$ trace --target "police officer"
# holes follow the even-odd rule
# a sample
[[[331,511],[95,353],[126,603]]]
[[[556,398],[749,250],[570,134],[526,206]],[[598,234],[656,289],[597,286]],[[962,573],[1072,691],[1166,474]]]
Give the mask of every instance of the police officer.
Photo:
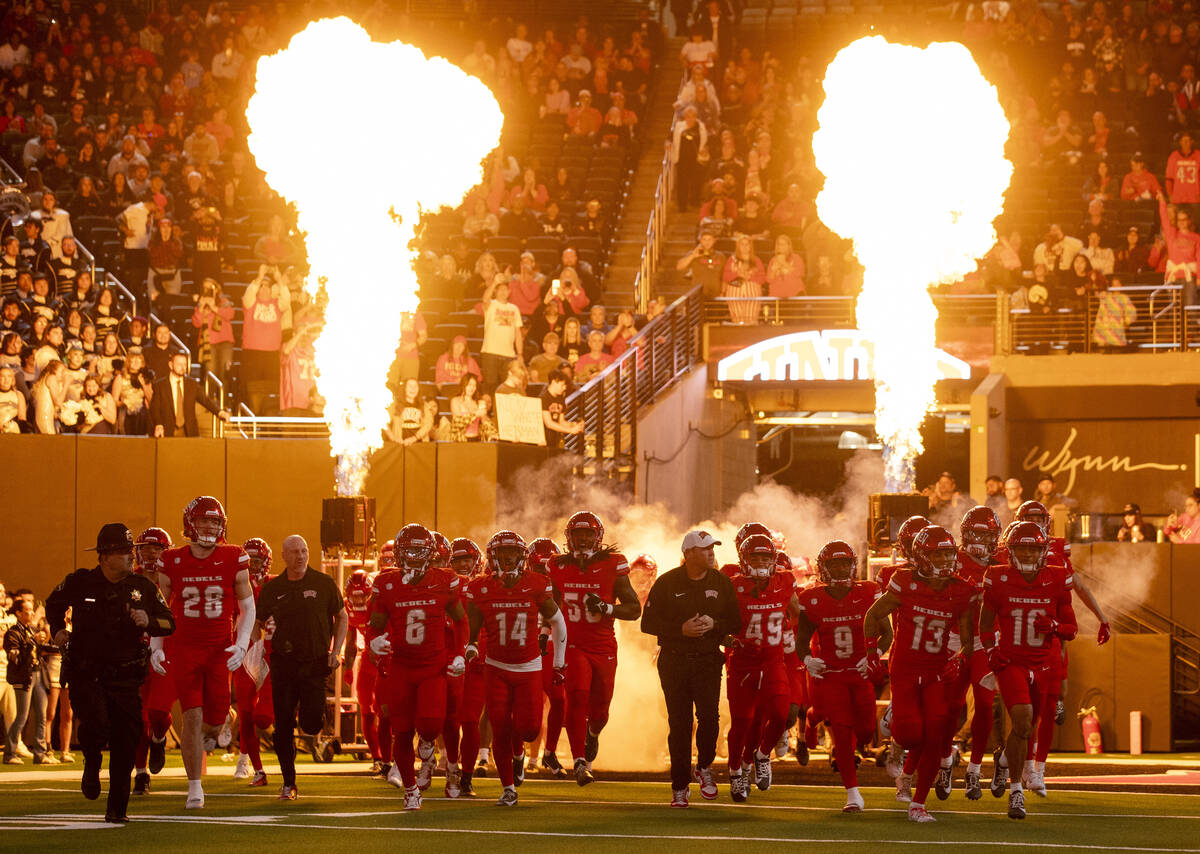
[[[657,636],[661,649],[657,663],[668,714],[668,745],[671,761],[672,807],[687,808],[692,771],[691,750],[694,708],[697,761],[695,772],[703,798],[712,799],[718,796],[710,765],[715,757],[719,726],[719,702],[723,656],[720,646],[724,639],[741,631],[741,617],[732,581],[717,570],[714,547],[721,543],[706,531],[690,531],[682,541],[683,564],[659,576],[648,594],[641,622],[642,632]]]
[[[70,686],[72,706],[80,721],[78,735],[85,762],[80,790],[89,801],[99,798],[103,743],[108,742],[110,755],[109,774],[110,779],[105,822],[126,823],[135,750],[142,727],[140,688],[147,674],[148,649],[144,636],[167,636],[175,630],[174,618],[156,586],[143,575],[132,574],[134,541],[128,528],[120,523],[104,524],[97,537],[98,565],[91,569],[80,569],[67,576],[46,601],[46,614],[56,645],[65,650],[61,681]],[[65,631],[65,613],[72,608],[73,632]]]

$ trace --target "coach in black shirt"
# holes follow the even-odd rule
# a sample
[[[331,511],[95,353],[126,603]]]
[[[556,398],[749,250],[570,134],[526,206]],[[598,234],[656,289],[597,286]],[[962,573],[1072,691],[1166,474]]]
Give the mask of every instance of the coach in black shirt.
[[[690,765],[694,707],[696,726],[697,767],[695,772],[704,798],[713,800],[718,794],[711,770],[719,731],[718,712],[723,657],[720,647],[723,638],[740,633],[741,619],[732,581],[717,570],[714,547],[720,543],[706,531],[691,531],[682,542],[683,564],[659,576],[649,593],[642,616],[641,631],[657,636],[661,647],[658,668],[667,708],[669,725],[668,744],[670,755],[674,807],[687,807],[689,785],[693,775]]]
[[[305,540],[297,534],[284,539],[282,549],[285,571],[267,582],[260,591],[256,606],[256,619],[271,642],[270,664],[275,718],[274,749],[280,763],[283,779],[279,800],[296,799],[294,730],[298,707],[300,730],[311,735],[319,734],[324,722],[326,677],[341,664],[348,620],[341,592],[329,576],[308,567],[309,552]]]

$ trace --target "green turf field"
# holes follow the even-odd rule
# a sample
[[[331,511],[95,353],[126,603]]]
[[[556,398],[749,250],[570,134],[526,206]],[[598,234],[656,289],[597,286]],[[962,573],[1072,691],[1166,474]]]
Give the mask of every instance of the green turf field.
[[[573,783],[530,779],[520,790],[521,804],[513,810],[494,806],[500,785],[494,776],[477,782],[477,799],[450,801],[441,798],[438,777],[420,813],[403,813],[400,792],[377,780],[343,774],[321,774],[322,766],[308,764],[301,768],[299,801],[282,804],[274,799],[280,779],[273,773],[269,789],[249,789],[224,766],[206,781],[207,805],[203,811],[184,812],[185,782],[178,777],[156,778],[151,794],[131,801],[129,826],[103,825],[103,800],[88,803],[78,792],[78,778],[56,768],[41,774],[4,773],[0,783],[0,849],[16,850],[14,830],[23,839],[21,850],[40,844],[92,854],[133,850],[187,851],[285,851],[287,845],[330,854],[361,853],[371,846],[422,846],[431,851],[493,851],[533,845],[580,852],[685,851],[775,850],[785,843],[803,842],[805,851],[868,850],[871,845],[958,847],[967,850],[1044,851],[1200,851],[1200,800],[1195,796],[1052,791],[1048,800],[1029,796],[1029,819],[1017,823],[1004,817],[1005,798],[967,802],[959,788],[948,802],[929,802],[939,823],[920,826],[910,823],[889,789],[864,789],[868,811],[858,816],[842,816],[843,791],[833,786],[777,786],[767,793],[754,792],[746,805],[732,804],[723,785],[718,801],[704,802],[693,785],[693,807],[687,811],[667,808],[668,786],[662,783],[600,782],[582,790]],[[38,834],[54,831],[44,844]]]

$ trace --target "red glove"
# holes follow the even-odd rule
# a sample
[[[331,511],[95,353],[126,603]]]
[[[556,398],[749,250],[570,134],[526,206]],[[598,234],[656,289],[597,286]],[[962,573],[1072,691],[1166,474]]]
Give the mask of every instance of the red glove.
[[[1043,614],[1034,621],[1034,629],[1039,633],[1048,636],[1056,635],[1058,633],[1059,623],[1051,616]]]
[[[998,645],[987,650],[987,656],[992,672],[997,674],[1011,663],[1006,654],[1002,653]]]
[[[865,678],[872,683],[879,683],[885,680],[888,676],[888,670],[886,665],[881,659],[877,653],[873,652],[867,655],[866,660]]]
[[[1111,629],[1108,622],[1101,622],[1097,634],[1097,645],[1103,645],[1111,639]]]
[[[962,674],[965,663],[964,655],[962,649],[948,659],[942,673],[942,677],[943,681],[952,683],[957,681]]]
[[[561,686],[565,684],[566,678],[566,670],[565,666],[560,668],[555,667],[552,677],[552,684],[555,686]]]

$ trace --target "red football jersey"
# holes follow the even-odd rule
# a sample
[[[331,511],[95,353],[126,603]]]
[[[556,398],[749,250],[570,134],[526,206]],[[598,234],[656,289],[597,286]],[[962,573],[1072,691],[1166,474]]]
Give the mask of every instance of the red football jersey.
[[[584,600],[588,593],[594,593],[606,602],[615,603],[614,589],[617,578],[629,574],[629,565],[624,555],[614,552],[600,559],[589,561],[586,569],[581,568],[572,555],[566,554],[552,557],[547,564],[554,587],[560,596],[568,630],[568,646],[593,654],[615,654],[617,650],[613,617],[591,613],[585,608]]]
[[[1058,537],[1048,538],[1047,553],[1047,564],[1066,567],[1073,572],[1073,566],[1071,562],[1071,545],[1064,538]],[[993,557],[992,565],[1012,565],[1007,546],[1000,546]]]
[[[829,672],[853,671],[858,663],[867,653],[864,631],[864,616],[880,594],[875,584],[862,580],[855,580],[851,589],[843,598],[837,599],[830,594],[828,586],[821,584],[807,590],[799,597],[800,607],[815,628],[810,644],[813,655],[821,658],[826,664]]]
[[[984,579],[984,603],[994,612],[997,643],[1006,657],[1014,663],[1030,666],[1038,666],[1049,662],[1053,648],[1052,639],[1037,632],[1034,626],[1039,617],[1048,615],[1062,623],[1077,624],[1070,600],[1074,577],[1066,568],[1059,566],[1046,566],[1030,581],[1014,568],[1002,565],[990,567]]]
[[[343,597],[350,629],[363,630],[369,621],[372,595],[370,590],[358,603],[350,594],[350,586],[348,583],[343,593]]]
[[[880,570],[876,578],[878,589],[882,592],[888,590],[888,585],[892,576],[897,570],[905,568],[911,568],[912,565],[906,561],[898,563],[884,565]]]
[[[393,665],[410,671],[447,665],[447,610],[460,600],[462,580],[451,571],[431,567],[416,584],[404,584],[398,571],[379,575],[374,582],[371,603],[371,614],[383,614],[393,650],[391,657]]]
[[[195,557],[188,545],[165,550],[161,557],[162,568],[160,572],[168,578],[171,591],[170,605],[176,622],[176,630],[170,637],[170,644],[229,646],[232,641],[233,619],[237,612],[236,577],[240,571],[248,570],[249,558],[239,545],[223,544],[217,546],[209,556],[203,559]]]
[[[541,670],[541,661],[538,639],[540,631],[540,607],[543,602],[553,599],[553,587],[548,577],[532,572],[524,572],[512,588],[506,587],[498,578],[483,576],[472,580],[466,587],[465,597],[477,607],[484,619],[480,639],[486,635],[489,639],[486,655],[489,662],[507,669],[506,665],[523,665],[520,670]]]
[[[951,627],[955,626],[962,615],[978,598],[977,591],[968,584],[952,576],[947,587],[940,591],[936,590],[917,575],[914,569],[898,568],[889,581],[888,592],[899,598],[901,603],[894,613],[894,638],[891,650],[891,669],[919,675],[932,675],[942,672],[950,652],[947,642]]]
[[[795,581],[789,573],[773,573],[760,593],[754,579],[743,575],[734,578],[733,582],[742,619],[742,629],[739,636],[744,645],[729,652],[729,664],[733,667],[759,668],[765,664],[782,662],[785,652],[785,634],[791,627],[788,612],[788,604],[794,594]]]

